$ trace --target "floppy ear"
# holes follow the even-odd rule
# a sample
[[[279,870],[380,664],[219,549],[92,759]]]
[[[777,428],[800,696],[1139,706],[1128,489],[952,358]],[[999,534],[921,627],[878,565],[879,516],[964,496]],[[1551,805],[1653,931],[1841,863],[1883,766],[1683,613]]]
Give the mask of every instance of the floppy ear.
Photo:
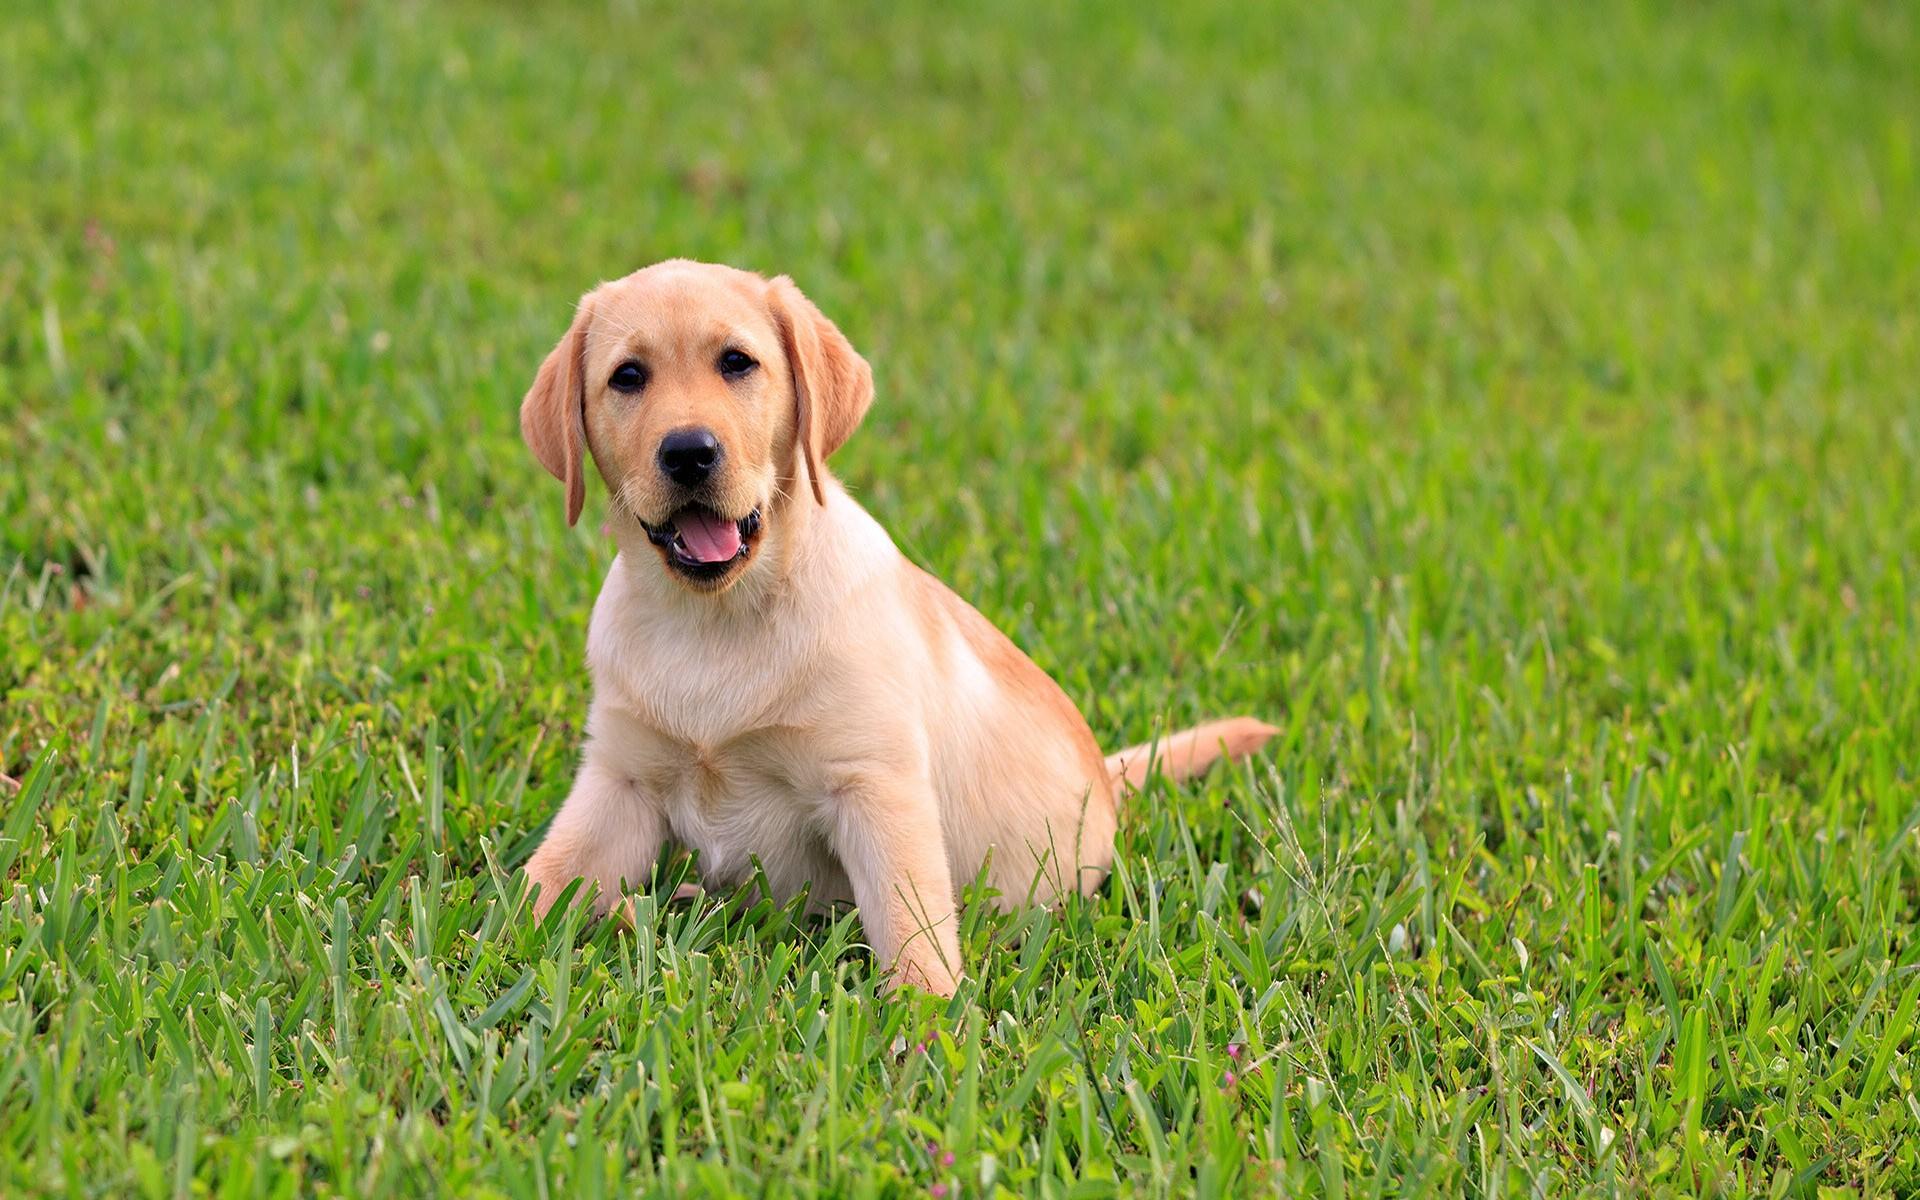
[[[874,392],[870,366],[838,329],[798,288],[788,276],[773,279],[770,289],[770,307],[783,344],[793,382],[797,437],[816,501],[825,504],[821,464],[846,441],[872,403]]]
[[[569,330],[543,361],[520,407],[520,422],[524,440],[541,464],[566,486],[567,524],[575,525],[584,503],[583,457],[585,452],[583,351],[590,308],[583,299]]]

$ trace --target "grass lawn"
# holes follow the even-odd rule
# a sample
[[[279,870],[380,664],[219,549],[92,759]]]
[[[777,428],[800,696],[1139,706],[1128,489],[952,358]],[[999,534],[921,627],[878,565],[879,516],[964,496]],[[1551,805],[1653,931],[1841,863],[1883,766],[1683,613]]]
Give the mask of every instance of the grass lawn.
[[[1080,1195],[1180,1193],[1914,1195],[1920,1184],[1920,10],[1902,3],[1045,6],[992,0],[963,19],[887,3],[756,6],[45,3],[9,15],[0,34],[0,773],[0,1195]],[[668,904],[677,865],[639,905],[640,929],[531,919],[514,876],[568,786],[586,700],[584,624],[611,554],[595,493],[578,530],[517,434],[517,401],[587,286],[676,253],[794,275],[875,364],[880,399],[836,467],[906,550],[1002,626],[1079,701],[1108,748],[1210,715],[1249,711],[1284,728],[1259,760],[1177,789],[1156,785],[1124,812],[1118,869],[1096,899],[1007,919],[970,909],[963,946],[974,973],[954,1002],[880,996],[856,919],[815,923],[744,894]]]

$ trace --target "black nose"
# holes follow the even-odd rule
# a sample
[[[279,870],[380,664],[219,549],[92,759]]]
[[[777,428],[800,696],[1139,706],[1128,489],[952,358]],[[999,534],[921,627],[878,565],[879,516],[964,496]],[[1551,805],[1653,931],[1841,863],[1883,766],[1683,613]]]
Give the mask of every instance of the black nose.
[[[661,441],[658,453],[658,461],[661,471],[675,482],[685,487],[694,487],[704,482],[723,457],[721,445],[711,432],[705,429],[682,429],[668,434]]]

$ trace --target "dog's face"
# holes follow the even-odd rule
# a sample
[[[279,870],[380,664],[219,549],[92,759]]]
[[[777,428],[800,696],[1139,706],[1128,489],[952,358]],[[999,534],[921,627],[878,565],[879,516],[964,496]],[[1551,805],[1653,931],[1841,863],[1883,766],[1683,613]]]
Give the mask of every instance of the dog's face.
[[[577,520],[584,497],[581,456],[589,449],[617,507],[639,521],[670,574],[697,591],[721,592],[741,578],[793,503],[824,502],[819,466],[850,434],[872,400],[871,370],[840,333],[787,278],[769,279],[721,266],[672,259],[603,285],[583,297],[572,326],[543,363],[520,409],[523,435],[544,466],[567,485],[569,525]]]

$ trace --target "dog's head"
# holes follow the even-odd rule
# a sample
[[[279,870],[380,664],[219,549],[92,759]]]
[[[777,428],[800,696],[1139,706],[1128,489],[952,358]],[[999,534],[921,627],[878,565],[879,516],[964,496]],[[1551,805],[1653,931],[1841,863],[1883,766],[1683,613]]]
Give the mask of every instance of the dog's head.
[[[822,464],[857,426],[874,396],[870,368],[835,326],[784,276],[770,281],[749,271],[672,259],[603,285],[583,296],[570,329],[543,362],[521,406],[522,434],[539,461],[566,486],[568,524],[576,523],[584,501],[583,456],[590,451],[617,508],[640,523],[670,573],[694,589],[721,592],[745,573],[774,523],[799,503],[824,503]]]

